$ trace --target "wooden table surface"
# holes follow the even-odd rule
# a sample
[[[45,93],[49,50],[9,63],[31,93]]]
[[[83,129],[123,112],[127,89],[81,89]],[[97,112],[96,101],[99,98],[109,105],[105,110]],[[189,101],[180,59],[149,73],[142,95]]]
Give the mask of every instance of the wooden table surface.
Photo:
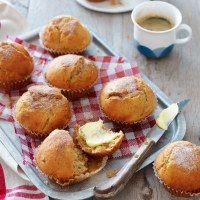
[[[187,97],[191,99],[191,101],[184,112],[187,127],[186,134],[184,139],[200,145],[200,62],[200,0],[165,0],[179,8],[183,16],[183,23],[190,25],[193,31],[193,36],[191,41],[184,45],[177,45],[171,54],[165,58],[156,60],[152,59],[148,59],[140,54],[133,46],[132,33],[133,35],[133,25],[130,16],[130,12],[122,14],[108,14],[91,11],[77,4],[75,0],[9,0],[26,18],[30,29],[33,29],[46,23],[48,20],[57,15],[64,14],[69,14],[78,18],[84,23],[89,25],[104,40],[120,55],[127,57],[129,61],[136,60],[139,66],[141,71],[172,99],[175,102],[183,99]],[[153,174],[152,165],[149,166],[137,173],[130,181],[123,191],[113,199],[120,200],[160,200],[177,199],[171,196],[159,183],[157,179]],[[200,199],[200,198],[192,198],[195,199]]]

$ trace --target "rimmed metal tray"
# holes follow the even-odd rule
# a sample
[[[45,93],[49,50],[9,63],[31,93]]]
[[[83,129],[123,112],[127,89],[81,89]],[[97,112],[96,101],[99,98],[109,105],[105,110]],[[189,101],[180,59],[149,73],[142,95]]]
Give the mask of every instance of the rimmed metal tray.
[[[93,177],[81,183],[76,184],[68,187],[61,187],[48,181],[46,177],[39,173],[34,167],[28,166],[23,164],[23,158],[17,135],[13,134],[14,130],[12,124],[3,120],[0,120],[0,139],[1,141],[16,161],[33,184],[44,193],[49,196],[56,199],[62,199],[79,200],[88,198],[93,196],[93,189],[95,185],[102,182],[107,180],[106,174],[105,172],[111,169],[120,169],[130,158],[119,159],[113,160],[108,162],[104,170],[103,170]],[[161,149],[167,144],[171,142],[183,139],[186,130],[186,126],[185,119],[181,112],[177,117],[172,123],[167,131],[156,145],[152,151],[142,164],[139,170],[143,168],[152,162]],[[93,34],[93,41],[90,47],[86,52],[87,55],[103,55],[118,56],[112,49],[93,32],[91,31],[92,36]],[[163,109],[172,103],[168,96],[165,94],[153,83],[143,74],[140,76],[147,82],[157,95],[158,101],[157,110],[156,108],[155,117]],[[19,38],[31,43],[38,44],[39,37],[38,33],[40,29],[39,28]]]

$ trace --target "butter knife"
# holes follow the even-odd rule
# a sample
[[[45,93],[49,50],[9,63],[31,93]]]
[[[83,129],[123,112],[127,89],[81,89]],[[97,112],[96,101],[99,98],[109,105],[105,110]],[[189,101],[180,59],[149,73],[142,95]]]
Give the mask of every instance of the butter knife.
[[[146,155],[155,143],[157,142],[167,129],[168,127],[175,118],[182,110],[189,101],[189,99],[186,99],[182,101],[177,103],[172,104],[161,112],[158,117],[156,121],[156,123],[147,135],[145,140],[141,146],[138,150],[126,165],[124,165],[118,173],[109,180],[98,185],[94,187],[94,188],[93,192],[95,197],[100,198],[110,198],[114,196],[120,191],[123,189],[134,173],[135,173],[142,163]]]

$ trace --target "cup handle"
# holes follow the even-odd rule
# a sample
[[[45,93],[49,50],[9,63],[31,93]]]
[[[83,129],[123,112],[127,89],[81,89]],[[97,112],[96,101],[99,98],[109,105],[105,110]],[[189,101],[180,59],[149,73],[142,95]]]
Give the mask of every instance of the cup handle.
[[[184,38],[178,39],[176,37],[175,44],[182,44],[187,42],[191,39],[192,35],[192,31],[191,27],[186,24],[182,24],[177,28],[176,33],[177,33],[182,30],[186,30],[188,32],[188,36]]]

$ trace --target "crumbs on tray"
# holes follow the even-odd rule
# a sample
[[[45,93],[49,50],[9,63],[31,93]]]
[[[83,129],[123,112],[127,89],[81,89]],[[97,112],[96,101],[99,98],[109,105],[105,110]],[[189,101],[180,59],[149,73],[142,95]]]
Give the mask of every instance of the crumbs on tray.
[[[108,170],[106,173],[106,176],[109,178],[111,178],[119,172],[119,169],[110,169],[112,170]]]

